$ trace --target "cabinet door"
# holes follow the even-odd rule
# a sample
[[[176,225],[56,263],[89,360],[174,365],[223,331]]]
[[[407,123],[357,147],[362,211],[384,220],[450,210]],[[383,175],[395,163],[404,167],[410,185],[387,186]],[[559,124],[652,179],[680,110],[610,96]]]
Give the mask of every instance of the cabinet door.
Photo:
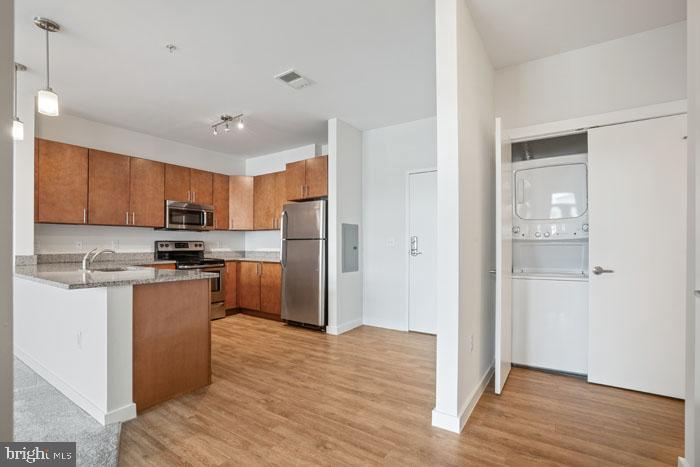
[[[190,168],[166,164],[165,167],[165,199],[168,200],[186,202],[191,201],[190,180]]]
[[[274,228],[275,212],[275,174],[267,174],[254,177],[254,230],[269,230]]]
[[[130,205],[130,157],[97,150],[89,149],[88,205],[89,209],[88,215],[89,223],[97,225],[128,225],[130,221],[129,217]]]
[[[229,222],[232,230],[253,230],[254,224],[254,181],[252,176],[229,176]]]
[[[130,198],[131,214],[130,225],[146,227],[164,227],[164,191],[165,165],[160,162],[131,157]]]
[[[213,173],[191,168],[191,177],[190,181],[192,202],[200,204],[213,205]]]
[[[36,222],[57,223],[82,224],[87,222],[88,192],[88,149],[72,145],[44,140],[37,140],[38,148],[38,165],[35,169],[36,180],[37,206]]]
[[[260,278],[261,286],[260,311],[273,314],[280,315],[281,311],[281,265],[277,263],[261,263],[262,274]]]
[[[239,263],[238,274],[238,282],[237,293],[238,307],[258,311],[260,310],[260,294],[261,288],[260,275],[261,263],[245,261]]]
[[[213,195],[214,217],[214,226],[216,230],[227,230],[230,228],[229,215],[229,177],[221,174],[213,174]]]
[[[306,179],[305,198],[307,199],[327,196],[328,192],[328,160],[327,156],[319,156],[306,160]]]
[[[280,229],[280,218],[284,205],[287,201],[286,193],[286,175],[284,171],[282,172],[275,172],[275,192],[274,215],[274,220],[273,224],[275,228]]]
[[[306,163],[304,160],[286,164],[285,176],[286,192],[286,199],[290,201],[296,201],[304,199],[304,187],[306,183]]]
[[[225,270],[225,309],[232,309],[237,307],[237,271],[238,267],[236,262],[228,261],[227,260]]]

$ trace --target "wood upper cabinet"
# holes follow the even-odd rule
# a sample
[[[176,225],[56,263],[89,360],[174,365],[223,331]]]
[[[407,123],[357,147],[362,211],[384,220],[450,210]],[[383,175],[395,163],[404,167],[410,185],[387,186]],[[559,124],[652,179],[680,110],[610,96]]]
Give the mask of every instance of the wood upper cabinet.
[[[190,181],[191,202],[200,204],[213,205],[213,173],[196,169],[191,169]]]
[[[38,148],[36,160],[38,164],[35,168],[36,222],[79,224],[87,223],[88,195],[88,149],[81,147],[47,140],[37,139]]]
[[[128,225],[130,221],[130,157],[98,150],[89,149],[88,209],[88,220],[90,224],[101,225]]]
[[[261,292],[260,303],[260,311],[277,315],[281,315],[281,265],[278,263],[269,263],[263,262],[261,265],[260,288]]]
[[[319,156],[306,160],[306,199],[323,197],[328,195],[328,156]]]
[[[286,199],[292,201],[298,201],[317,198],[327,196],[328,192],[328,170],[327,168],[328,160],[327,156],[318,156],[313,158],[286,164]]]
[[[286,189],[286,173],[283,171],[275,173],[275,192],[274,215],[275,216],[274,223],[274,228],[281,228],[280,219],[284,204],[287,202]]]
[[[274,229],[276,216],[275,215],[276,210],[275,207],[276,198],[275,189],[275,174],[265,174],[254,177],[254,230],[269,230]]]
[[[214,228],[217,230],[227,230],[231,229],[231,224],[229,220],[229,177],[221,174],[213,174],[213,195],[214,217]]]
[[[228,261],[225,264],[225,309],[237,308],[237,278],[238,262]]]
[[[254,178],[251,176],[229,176],[229,221],[232,230],[253,230],[254,226]]]
[[[130,206],[131,218],[128,225],[147,227],[164,227],[164,203],[165,197],[164,190],[165,164],[154,161],[133,157],[130,166]]]
[[[238,280],[237,293],[238,307],[258,311],[260,310],[261,288],[260,271],[262,263],[246,261],[239,262],[238,273]]]
[[[286,164],[286,198],[291,201],[301,200],[304,196],[304,192],[306,181],[306,161],[303,160]]]
[[[165,181],[164,188],[166,200],[181,201],[185,202],[190,201],[191,197],[190,184],[190,169],[188,168],[169,164],[165,164]]]

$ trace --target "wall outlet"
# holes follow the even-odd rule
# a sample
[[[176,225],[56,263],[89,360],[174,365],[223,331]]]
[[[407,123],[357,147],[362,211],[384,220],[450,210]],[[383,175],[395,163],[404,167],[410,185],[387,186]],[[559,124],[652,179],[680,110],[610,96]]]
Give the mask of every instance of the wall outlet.
[[[474,335],[470,335],[469,338],[469,351],[472,352],[474,351]]]
[[[386,242],[387,247],[394,248],[396,245],[396,239],[392,237],[390,238],[388,238]]]

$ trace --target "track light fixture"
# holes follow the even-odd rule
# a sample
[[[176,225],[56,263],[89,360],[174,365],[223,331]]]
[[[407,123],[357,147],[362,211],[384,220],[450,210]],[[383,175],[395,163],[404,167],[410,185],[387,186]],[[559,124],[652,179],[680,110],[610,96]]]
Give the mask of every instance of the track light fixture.
[[[224,125],[224,131],[229,132],[231,128],[230,127],[231,121],[238,120],[237,127],[241,131],[244,127],[242,122],[243,114],[240,114],[233,116],[225,114],[220,116],[219,120],[211,126],[212,128],[212,135],[218,135],[218,128],[222,125]]]

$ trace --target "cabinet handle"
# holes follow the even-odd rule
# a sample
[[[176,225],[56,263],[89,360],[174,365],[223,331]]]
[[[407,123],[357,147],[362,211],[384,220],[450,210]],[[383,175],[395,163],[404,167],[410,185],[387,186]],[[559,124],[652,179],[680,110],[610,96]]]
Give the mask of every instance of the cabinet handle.
[[[188,189],[187,194],[187,200],[188,202],[191,201],[191,193]]]
[[[304,193],[304,185],[301,185],[300,188],[300,195],[303,199]]]
[[[87,209],[85,208],[83,208],[83,223],[86,224],[87,222]]]
[[[132,225],[135,225],[135,212],[132,212]]]
[[[192,202],[196,202],[196,191],[192,191]]]
[[[129,225],[129,213],[127,210],[126,215],[126,225]]]

